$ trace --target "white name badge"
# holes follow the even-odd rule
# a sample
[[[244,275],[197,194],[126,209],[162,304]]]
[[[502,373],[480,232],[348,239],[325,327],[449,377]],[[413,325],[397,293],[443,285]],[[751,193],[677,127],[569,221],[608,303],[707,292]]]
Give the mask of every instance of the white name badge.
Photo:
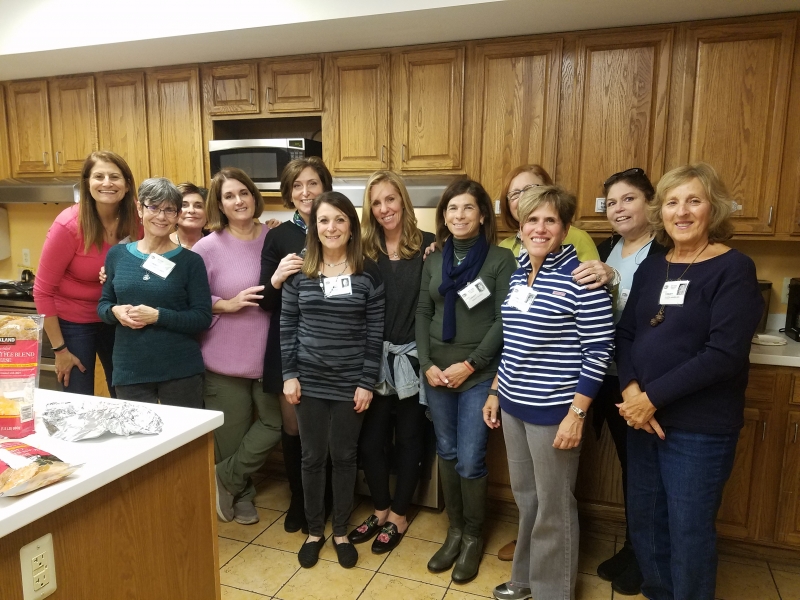
[[[512,288],[508,301],[508,305],[521,311],[522,312],[528,312],[536,296],[536,292],[527,286],[519,285]]]
[[[464,301],[468,308],[471,309],[482,301],[491,296],[491,292],[487,288],[481,278],[478,278],[459,291],[458,294]]]
[[[667,281],[663,286],[659,302],[662,305],[672,305],[683,306],[688,287],[690,282],[687,280],[677,280],[675,281]]]
[[[166,279],[167,277],[175,267],[175,263],[159,254],[151,253],[145,261],[142,266],[146,270]]]
[[[621,289],[618,300],[617,305],[618,310],[623,311],[627,303],[628,299],[630,295],[630,289]]]
[[[351,279],[350,275],[341,275],[339,276],[323,278],[323,292],[326,297],[331,297],[352,294]]]

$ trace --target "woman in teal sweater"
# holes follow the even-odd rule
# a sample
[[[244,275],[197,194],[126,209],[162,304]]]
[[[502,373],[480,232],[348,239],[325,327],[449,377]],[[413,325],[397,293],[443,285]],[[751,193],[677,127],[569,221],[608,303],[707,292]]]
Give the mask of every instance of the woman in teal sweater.
[[[210,292],[204,263],[201,257],[170,240],[170,234],[174,229],[182,203],[182,193],[166,178],[152,178],[143,182],[139,188],[138,212],[143,224],[144,236],[141,240],[109,249],[105,265],[107,277],[98,307],[98,314],[103,321],[117,326],[113,355],[114,372],[113,381],[118,398],[196,408],[203,408],[203,382],[204,364],[196,335],[209,327],[212,317]]]

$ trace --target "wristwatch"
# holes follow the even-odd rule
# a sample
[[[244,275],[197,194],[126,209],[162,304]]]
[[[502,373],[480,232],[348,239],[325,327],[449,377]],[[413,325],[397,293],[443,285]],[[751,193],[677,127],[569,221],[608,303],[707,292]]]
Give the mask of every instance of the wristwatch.
[[[470,357],[471,358],[467,358],[465,362],[469,364],[472,368],[474,370],[476,370],[477,369],[475,360],[474,359]]]
[[[583,410],[574,404],[573,403],[570,407],[570,409],[581,419],[585,419],[587,413]]]
[[[489,397],[490,396],[498,396],[498,391],[499,390],[490,388],[487,393]]]

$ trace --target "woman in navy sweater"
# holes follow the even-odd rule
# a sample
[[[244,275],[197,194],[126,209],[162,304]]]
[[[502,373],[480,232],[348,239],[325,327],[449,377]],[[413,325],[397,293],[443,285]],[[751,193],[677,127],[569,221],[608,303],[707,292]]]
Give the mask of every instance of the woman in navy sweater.
[[[714,598],[717,563],[715,520],[724,487],[732,468],[739,432],[743,424],[744,396],[748,375],[750,343],[763,309],[753,260],[723,244],[734,233],[730,217],[731,199],[713,168],[703,163],[677,168],[663,176],[657,186],[655,203],[647,210],[657,241],[670,250],[647,258],[635,274],[631,293],[617,328],[617,368],[624,401],[619,408],[628,425],[628,527],[643,577],[642,594],[654,600],[681,599],[703,600]]]

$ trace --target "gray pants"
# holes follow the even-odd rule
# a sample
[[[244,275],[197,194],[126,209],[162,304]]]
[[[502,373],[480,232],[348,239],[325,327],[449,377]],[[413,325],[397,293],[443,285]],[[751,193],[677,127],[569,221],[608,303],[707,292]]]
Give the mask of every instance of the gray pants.
[[[235,496],[236,501],[245,500],[252,501],[257,492],[251,478],[262,466],[271,450],[281,439],[281,415],[278,394],[264,393],[261,380],[227,376],[206,370],[204,392],[205,408],[224,412],[224,424],[214,431],[215,453],[217,472],[224,487]]]
[[[577,504],[574,493],[579,461],[580,446],[570,450],[559,450],[552,447],[558,429],[557,425],[543,426],[526,423],[508,414],[502,413],[502,423],[508,458],[511,487],[519,510],[519,528],[512,568],[512,583],[516,586],[531,588],[533,598],[552,600],[574,600],[578,563],[579,530]]]

